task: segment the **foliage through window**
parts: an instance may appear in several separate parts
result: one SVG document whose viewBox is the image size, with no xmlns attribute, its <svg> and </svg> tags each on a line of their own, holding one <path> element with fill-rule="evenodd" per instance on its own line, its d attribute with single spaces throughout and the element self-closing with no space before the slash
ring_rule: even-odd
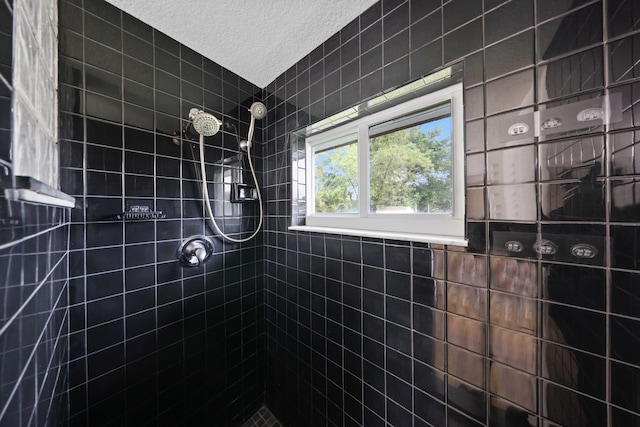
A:
<svg viewBox="0 0 640 427">
<path fill-rule="evenodd" d="M 464 209 L 462 111 L 462 90 L 459 84 L 450 87 L 313 136 L 307 139 L 308 202 L 311 209 L 307 216 L 307 225 L 338 228 L 412 234 L 464 237 Z"/>
</svg>

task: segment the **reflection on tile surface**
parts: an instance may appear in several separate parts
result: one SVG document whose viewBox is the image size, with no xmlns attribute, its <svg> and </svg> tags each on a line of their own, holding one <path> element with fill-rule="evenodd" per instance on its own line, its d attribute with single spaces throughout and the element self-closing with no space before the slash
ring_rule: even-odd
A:
<svg viewBox="0 0 640 427">
<path fill-rule="evenodd" d="M 609 26 L 609 32 L 611 36 L 617 36 L 634 30 L 640 28 L 640 6 L 633 0 L 612 0 L 607 3 Z"/>
<path fill-rule="evenodd" d="M 447 310 L 457 314 L 479 320 L 485 320 L 486 316 L 486 291 L 482 288 L 460 285 L 453 283 L 449 283 L 447 287 Z"/>
<path fill-rule="evenodd" d="M 591 268 L 559 264 L 543 264 L 543 298 L 547 300 L 599 310 L 606 311 L 606 275 L 604 270 Z"/>
<path fill-rule="evenodd" d="M 499 363 L 491 363 L 489 375 L 489 388 L 491 392 L 495 394 L 511 401 L 531 411 L 537 410 L 537 387 L 535 377 L 509 367 Z"/>
<path fill-rule="evenodd" d="M 640 282 L 640 273 L 636 273 L 616 271 L 612 271 L 611 304 L 611 311 L 615 313 L 631 316 L 635 316 L 640 310 L 640 287 L 636 285 Z"/>
<path fill-rule="evenodd" d="M 484 323 L 464 318 L 456 315 L 448 314 L 447 317 L 447 338 L 448 342 L 455 344 L 463 348 L 477 353 L 484 354 L 485 352 L 485 342 L 486 326 Z"/>
<path fill-rule="evenodd" d="M 604 175 L 604 137 L 598 136 L 566 141 L 568 140 L 541 144 L 539 147 L 539 161 L 541 172 L 541 180 L 569 179 L 593 179 Z"/>
<path fill-rule="evenodd" d="M 545 101 L 563 96 L 573 95 L 582 92 L 604 86 L 603 61 L 602 47 L 587 50 L 587 51 L 551 62 L 538 68 L 538 101 Z"/>
<path fill-rule="evenodd" d="M 606 408 L 603 403 L 585 396 L 576 393 L 570 390 L 552 383 L 542 382 L 542 399 L 541 406 L 543 415 L 562 426 L 571 427 L 601 426 L 606 425 Z"/>
<path fill-rule="evenodd" d="M 571 348 L 557 345 L 545 341 L 542 346 L 542 371 L 541 375 L 545 378 L 562 385 L 600 399 L 605 399 L 606 389 L 606 360 L 602 358 Z"/>
<path fill-rule="evenodd" d="M 611 220 L 623 222 L 636 222 L 640 216 L 640 178 L 611 180 Z"/>
<path fill-rule="evenodd" d="M 504 111 L 528 106 L 532 104 L 534 100 L 534 80 L 535 70 L 532 69 L 513 74 L 488 83 L 486 89 L 486 96 L 487 114 L 493 114 Z"/>
<path fill-rule="evenodd" d="M 529 373 L 536 374 L 537 370 L 537 341 L 534 335 L 522 333 L 491 325 L 489 331 L 490 337 L 489 350 L 489 354 L 492 359 Z"/>
<path fill-rule="evenodd" d="M 624 362 L 640 365 L 640 321 L 633 319 L 624 318 L 615 316 L 611 316 L 611 357 L 615 358 Z"/>
<path fill-rule="evenodd" d="M 448 346 L 447 357 L 447 369 L 449 373 L 481 388 L 484 387 L 485 381 L 485 360 L 483 356 L 463 350 L 455 346 Z"/>
<path fill-rule="evenodd" d="M 632 269 L 636 270 L 640 269 L 640 231 L 637 227 L 613 225 L 610 230 L 612 241 L 612 265 L 617 268 Z"/>
<path fill-rule="evenodd" d="M 486 418 L 486 394 L 481 391 L 481 390 L 456 379 L 450 376 L 448 379 L 448 403 L 463 412 L 477 420 L 482 421 Z"/>
<path fill-rule="evenodd" d="M 611 398 L 612 402 L 624 408 L 640 413 L 640 404 L 635 398 L 638 381 L 640 381 L 640 368 L 626 365 L 616 362 L 611 362 Z"/>
<path fill-rule="evenodd" d="M 535 146 L 531 145 L 520 147 L 492 151 L 488 153 L 487 168 L 487 185 L 504 184 L 511 184 L 531 182 L 535 180 Z"/>
<path fill-rule="evenodd" d="M 489 117 L 487 120 L 487 145 L 489 149 L 526 144 L 534 142 L 534 117 L 532 107 L 520 110 Z M 520 134 L 513 131 L 513 126 L 523 130 Z"/>
<path fill-rule="evenodd" d="M 497 220 L 506 220 L 535 221 L 537 217 L 536 188 L 534 184 L 521 184 L 519 185 L 496 185 L 488 187 L 489 207 L 489 218 Z"/>
<path fill-rule="evenodd" d="M 640 66 L 637 64 L 640 59 L 640 51 L 638 47 L 640 43 L 640 35 L 634 35 L 615 42 L 611 43 L 610 48 L 610 67 L 613 81 L 617 82 L 621 82 L 634 79 L 640 76 Z"/>
<path fill-rule="evenodd" d="M 537 425 L 536 419 L 534 415 L 506 400 L 492 396 L 490 399 L 490 417 L 492 421 L 492 426 L 497 427 L 536 427 Z"/>
<path fill-rule="evenodd" d="M 469 254 L 457 253 L 449 253 L 447 259 L 447 269 L 448 279 L 460 283 L 482 287 L 486 287 L 486 257 Z"/>
<path fill-rule="evenodd" d="M 524 298 L 514 295 L 505 294 L 497 292 L 491 292 L 490 299 L 490 324 L 514 330 L 525 333 L 535 334 L 537 327 L 537 301 L 532 299 Z"/>
<path fill-rule="evenodd" d="M 640 147 L 640 132 L 624 132 L 622 133 L 616 133 L 611 135 L 611 144 L 612 148 L 611 159 L 611 171 L 612 175 L 627 175 L 640 173 L 640 154 L 638 154 L 638 147 Z"/>
<path fill-rule="evenodd" d="M 543 303 L 542 310 L 543 338 L 562 344 L 577 348 L 597 354 L 604 355 L 606 351 L 606 316 L 603 314 L 582 309 L 565 307 L 557 304 Z"/>
<path fill-rule="evenodd" d="M 546 23 L 540 26 L 538 30 L 538 59 L 543 60 L 550 59 L 554 57 L 598 42 L 602 40 L 602 8 L 600 4 L 594 4 L 585 7 L 565 16 Z"/>
<path fill-rule="evenodd" d="M 560 221 L 604 221 L 605 217 L 605 181 L 598 182 L 567 182 L 560 184 L 540 184 L 541 212 L 543 220 Z"/>
</svg>

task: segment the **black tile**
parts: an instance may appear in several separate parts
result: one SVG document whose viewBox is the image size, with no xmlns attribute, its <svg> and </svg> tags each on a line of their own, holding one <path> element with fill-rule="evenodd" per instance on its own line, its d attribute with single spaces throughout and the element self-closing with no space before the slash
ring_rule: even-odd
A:
<svg viewBox="0 0 640 427">
<path fill-rule="evenodd" d="M 88 39 L 85 39 L 84 46 L 85 58 L 86 62 L 100 69 L 103 69 L 119 75 L 122 71 L 122 65 L 123 61 L 121 52 L 112 49 L 94 42 Z"/>
<path fill-rule="evenodd" d="M 482 4 L 479 2 L 471 0 L 453 0 L 444 5 L 443 10 L 443 25 L 445 33 L 450 31 L 456 28 L 481 15 L 482 13 Z"/>
<path fill-rule="evenodd" d="M 491 421 L 491 425 L 495 425 L 495 427 L 510 427 L 514 426 L 523 427 L 534 427 L 537 425 L 534 415 L 506 400 L 501 399 L 497 397 L 490 397 L 490 412 L 489 417 Z"/>
<path fill-rule="evenodd" d="M 518 1 L 507 2 L 500 7 L 491 11 L 485 15 L 485 43 L 490 44 L 494 43 L 509 36 L 525 29 L 533 25 L 533 20 L 534 16 L 533 11 L 534 0 L 516 0 Z M 532 49 L 533 40 L 531 40 L 531 49 Z"/>
<path fill-rule="evenodd" d="M 407 273 L 411 272 L 411 248 L 404 246 L 389 246 L 391 245 L 385 247 L 385 263 L 387 269 L 394 270 Z"/>
<path fill-rule="evenodd" d="M 385 15 L 382 20 L 384 30 L 383 35 L 385 40 L 388 40 L 400 31 L 408 27 L 409 21 L 409 3 L 405 2 L 399 7 L 395 9 L 391 12 Z"/>
<path fill-rule="evenodd" d="M 444 60 L 445 64 L 460 58 L 481 48 L 482 46 L 482 19 L 477 19 L 465 25 L 448 34 L 444 38 Z M 477 4 L 477 2 L 472 2 Z"/>
<path fill-rule="evenodd" d="M 445 425 L 445 406 L 443 403 L 429 395 L 417 390 L 414 393 L 415 414 L 432 425 Z"/>
<path fill-rule="evenodd" d="M 573 9 L 578 8 L 589 2 L 589 0 L 537 0 L 537 22 L 545 21 L 561 15 Z"/>
<path fill-rule="evenodd" d="M 540 189 L 542 201 L 542 219 L 556 221 L 589 221 L 602 222 L 605 218 L 605 181 L 597 182 L 568 182 L 561 184 L 541 184 Z"/>
<path fill-rule="evenodd" d="M 441 7 L 441 0 L 410 0 L 410 10 L 411 22 L 414 23 L 426 16 L 437 10 Z"/>
<path fill-rule="evenodd" d="M 149 65 L 125 55 L 123 61 L 123 69 L 122 73 L 123 77 L 136 81 L 150 87 L 154 85 L 154 69 Z"/>
<path fill-rule="evenodd" d="M 91 14 L 85 13 L 84 16 L 84 25 L 85 31 L 84 33 L 86 37 L 117 50 L 122 50 L 122 35 L 121 28 L 115 26 Z"/>
<path fill-rule="evenodd" d="M 85 89 L 117 99 L 122 99 L 122 80 L 120 76 L 98 69 L 94 67 L 87 66 L 85 69 Z"/>
<path fill-rule="evenodd" d="M 640 6 L 632 0 L 611 0 L 607 2 L 607 12 L 609 35 L 613 37 L 638 29 L 640 24 Z"/>
<path fill-rule="evenodd" d="M 377 21 L 376 23 L 363 31 L 360 36 L 360 52 L 363 54 L 371 49 L 376 46 L 380 45 L 382 42 L 382 21 Z"/>
<path fill-rule="evenodd" d="M 542 415 L 552 421 L 561 425 L 578 425 L 582 424 L 587 425 L 590 423 L 594 425 L 606 425 L 607 411 L 604 403 L 576 393 L 570 390 L 545 381 L 542 385 Z M 575 404 L 570 408 L 561 402 L 571 401 Z"/>
<path fill-rule="evenodd" d="M 612 266 L 619 268 L 631 269 L 636 270 L 640 269 L 640 233 L 636 227 L 615 225 L 610 227 L 612 252 Z"/>
<path fill-rule="evenodd" d="M 413 51 L 410 56 L 411 64 L 411 79 L 417 79 L 423 77 L 442 65 L 442 39 L 437 39 L 436 41 Z"/>
<path fill-rule="evenodd" d="M 546 60 L 602 41 L 602 8 L 600 4 L 594 4 L 578 10 L 570 14 L 541 25 L 538 29 L 537 46 L 539 60 Z"/>
<path fill-rule="evenodd" d="M 485 74 L 487 79 L 491 79 L 507 73 L 533 65 L 534 59 L 534 31 L 530 30 L 512 37 L 486 49 L 485 52 Z M 493 28 L 502 28 L 502 25 L 493 25 Z"/>
<path fill-rule="evenodd" d="M 630 179 L 611 180 L 611 220 L 618 222 L 635 222 L 640 214 L 640 200 L 637 200 L 639 187 L 638 178 Z"/>
<path fill-rule="evenodd" d="M 548 343 L 544 343 L 542 347 L 542 356 L 548 368 L 544 370 L 542 376 L 556 383 L 570 388 L 600 399 L 605 399 L 606 383 L 606 363 L 605 359 L 579 351 L 575 349 Z M 566 360 L 571 360 L 571 363 L 567 363 Z"/>
<path fill-rule="evenodd" d="M 538 68 L 538 100 L 543 101 L 563 96 L 573 95 L 584 91 L 596 89 L 602 87 L 604 84 L 602 47 L 597 47 L 548 63 Z"/>
<path fill-rule="evenodd" d="M 386 342 L 388 346 L 407 355 L 412 355 L 412 349 L 411 330 L 391 323 L 386 322 Z M 406 374 L 403 378 L 407 378 Z"/>
<path fill-rule="evenodd" d="M 416 50 L 429 44 L 442 36 L 442 28 L 441 13 L 438 12 L 430 15 L 423 19 L 412 24 L 410 28 L 411 34 L 411 51 Z"/>
<path fill-rule="evenodd" d="M 632 316 L 634 317 L 640 307 L 640 291 L 637 285 L 639 282 L 640 276 L 636 273 L 616 271 L 612 271 L 611 290 L 611 311 L 617 314 Z"/>
<path fill-rule="evenodd" d="M 409 52 L 409 30 L 405 30 L 390 38 L 386 38 L 383 44 L 383 51 L 384 63 L 388 64 L 408 54 Z"/>
<path fill-rule="evenodd" d="M 406 327 L 411 327 L 411 306 L 409 302 L 390 297 L 385 298 L 386 319 L 393 322 Z"/>
<path fill-rule="evenodd" d="M 486 418 L 486 394 L 479 389 L 465 383 L 457 380 L 452 377 L 448 377 L 448 404 L 479 421 L 483 422 Z"/>
<path fill-rule="evenodd" d="M 542 266 L 545 278 L 543 289 L 543 297 L 548 300 L 573 305 L 605 311 L 606 309 L 606 275 L 604 270 L 560 264 L 547 264 Z"/>
<path fill-rule="evenodd" d="M 638 350 L 640 347 L 640 323 L 638 320 L 612 316 L 610 325 L 611 331 L 611 357 L 622 361 L 639 365 L 640 359 L 638 356 Z"/>
<path fill-rule="evenodd" d="M 504 111 L 518 108 L 522 108 L 533 104 L 534 100 L 535 70 L 529 69 L 493 81 L 487 84 L 486 89 L 486 109 L 487 114 L 493 114 Z"/>
<path fill-rule="evenodd" d="M 124 30 L 139 37 L 148 42 L 152 42 L 153 34 L 153 29 L 149 25 L 145 24 L 141 21 L 125 13 L 122 17 L 122 25 Z"/>
<path fill-rule="evenodd" d="M 407 382 L 411 382 L 412 377 L 412 373 L 411 358 L 404 354 L 398 352 L 390 348 L 386 348 L 386 370 L 390 373 L 394 375 Z"/>
<path fill-rule="evenodd" d="M 623 425 L 633 427 L 638 427 L 640 424 L 640 418 L 637 414 L 626 411 L 612 406 L 612 425 Z"/>
<path fill-rule="evenodd" d="M 539 145 L 539 162 L 541 169 L 541 180 L 548 181 L 546 180 L 584 179 L 592 181 L 596 178 L 604 176 L 604 139 L 602 136 L 588 137 L 575 140 L 566 140 Z"/>
<path fill-rule="evenodd" d="M 390 64 L 384 66 L 383 71 L 383 87 L 386 89 L 391 89 L 406 83 L 409 81 L 410 72 L 409 67 L 409 56 L 406 56 Z"/>
<path fill-rule="evenodd" d="M 543 332 L 543 337 L 552 341 L 601 355 L 605 354 L 606 346 L 606 342 L 605 338 L 606 334 L 605 315 L 595 312 L 555 304 L 543 303 L 543 325 L 545 325 Z"/>
</svg>

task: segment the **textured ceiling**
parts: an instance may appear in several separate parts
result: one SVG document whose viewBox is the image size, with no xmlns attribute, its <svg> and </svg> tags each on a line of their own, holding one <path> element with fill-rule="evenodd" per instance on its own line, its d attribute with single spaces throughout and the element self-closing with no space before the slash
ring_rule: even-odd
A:
<svg viewBox="0 0 640 427">
<path fill-rule="evenodd" d="M 107 1 L 258 86 L 263 88 L 378 0 L 164 0 L 107 0 Z"/>
</svg>

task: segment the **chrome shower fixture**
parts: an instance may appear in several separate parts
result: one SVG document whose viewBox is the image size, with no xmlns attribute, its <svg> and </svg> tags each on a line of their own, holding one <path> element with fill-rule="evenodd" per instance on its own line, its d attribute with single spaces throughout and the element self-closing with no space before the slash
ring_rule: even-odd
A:
<svg viewBox="0 0 640 427">
<path fill-rule="evenodd" d="M 221 124 L 222 126 L 222 121 L 221 121 L 212 115 L 196 108 L 192 108 L 189 113 L 189 118 L 192 122 L 194 130 L 203 136 L 214 136 L 220 129 Z"/>
<path fill-rule="evenodd" d="M 252 116 L 256 119 L 261 119 L 265 117 L 267 113 L 267 109 L 265 105 L 263 103 L 259 102 L 255 102 L 250 106 L 249 110 Z"/>
<path fill-rule="evenodd" d="M 255 102 L 250 105 L 249 111 L 251 115 L 251 123 L 249 131 L 248 139 L 240 141 L 240 149 L 244 151 L 248 151 L 251 147 L 252 144 L 253 132 L 255 121 L 257 118 L 259 120 L 264 118 L 267 113 L 267 108 L 263 103 L 259 102 Z"/>
</svg>

